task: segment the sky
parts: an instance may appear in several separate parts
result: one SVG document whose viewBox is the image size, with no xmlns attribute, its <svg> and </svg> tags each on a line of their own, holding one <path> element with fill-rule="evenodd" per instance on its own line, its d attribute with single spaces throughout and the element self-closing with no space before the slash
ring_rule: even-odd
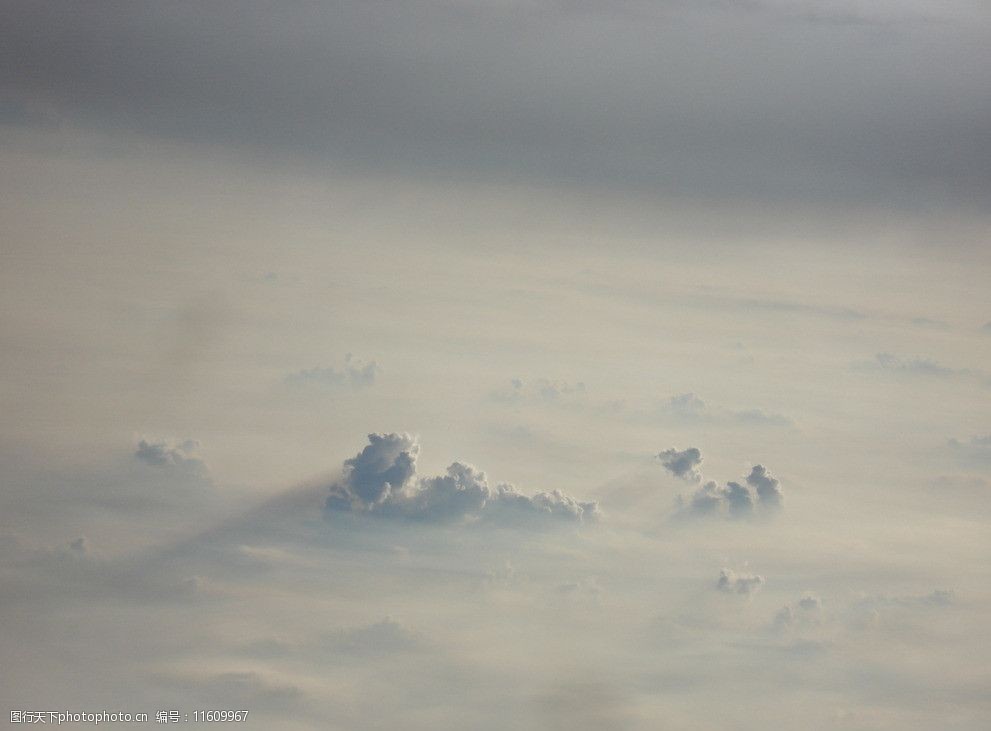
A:
<svg viewBox="0 0 991 731">
<path fill-rule="evenodd" d="M 991 728 L 991 344 L 991 7 L 979 0 L 678 0 L 595 2 L 437 0 L 273 3 L 2 2 L 0 50 L 0 698 L 7 710 L 144 713 L 247 709 L 249 729 L 566 729 L 966 731 Z"/>
</svg>

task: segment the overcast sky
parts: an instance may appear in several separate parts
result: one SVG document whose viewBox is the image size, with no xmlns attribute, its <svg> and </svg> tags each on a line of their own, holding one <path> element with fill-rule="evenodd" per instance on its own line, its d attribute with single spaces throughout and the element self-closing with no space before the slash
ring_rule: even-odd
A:
<svg viewBox="0 0 991 731">
<path fill-rule="evenodd" d="M 991 588 L 991 6 L 976 0 L 563 2 L 371 1 L 349 3 L 3 2 L 0 35 L 0 698 L 8 709 L 136 712 L 248 709 L 250 728 L 309 729 L 985 729 L 991 725 L 987 647 Z"/>
</svg>

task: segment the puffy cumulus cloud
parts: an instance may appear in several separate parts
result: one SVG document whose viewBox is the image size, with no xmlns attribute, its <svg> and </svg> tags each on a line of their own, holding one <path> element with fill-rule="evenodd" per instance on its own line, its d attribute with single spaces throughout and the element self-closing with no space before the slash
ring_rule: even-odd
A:
<svg viewBox="0 0 991 731">
<path fill-rule="evenodd" d="M 416 475 L 416 464 L 419 448 L 416 438 L 408 434 L 369 434 L 369 444 L 355 457 L 345 461 L 342 477 L 331 486 L 326 505 L 327 511 L 369 513 L 386 517 L 433 522 L 482 521 L 518 526 L 554 523 L 581 523 L 596 519 L 599 513 L 597 503 L 579 501 L 559 490 L 526 495 L 507 483 L 490 486 L 484 472 L 462 462 L 453 462 L 443 476 L 420 478 Z"/>
<path fill-rule="evenodd" d="M 371 386 L 375 381 L 379 369 L 374 361 L 366 363 L 353 357 L 349 352 L 345 357 L 343 366 L 339 369 L 332 367 L 316 367 L 309 369 L 303 369 L 287 375 L 284 380 L 287 385 L 298 387 L 304 387 L 309 385 L 320 386 L 346 386 L 356 389 Z"/>
<path fill-rule="evenodd" d="M 204 479 L 209 475 L 206 465 L 198 455 L 200 445 L 198 441 L 188 439 L 181 442 L 172 442 L 165 440 L 153 441 L 143 438 L 139 441 L 133 456 L 145 465 L 181 476 Z"/>
<path fill-rule="evenodd" d="M 738 574 L 730 569 L 722 568 L 716 586 L 722 592 L 749 595 L 756 593 L 763 585 L 766 582 L 762 576 L 754 574 Z"/>
<path fill-rule="evenodd" d="M 676 448 L 670 448 L 658 454 L 658 458 L 666 469 L 676 476 L 689 481 L 701 482 L 702 476 L 698 468 L 702 461 L 700 449 L 694 447 L 690 447 L 679 452 Z"/>
<path fill-rule="evenodd" d="M 358 455 L 345 461 L 341 479 L 333 485 L 327 503 L 328 508 L 340 510 L 349 508 L 368 509 L 387 500 L 395 492 L 400 492 L 415 475 L 419 446 L 414 437 L 406 433 L 374 434 L 368 434 L 369 443 Z"/>
<path fill-rule="evenodd" d="M 746 479 L 747 483 L 755 489 L 759 501 L 764 505 L 772 507 L 780 507 L 782 500 L 782 492 L 778 480 L 772 476 L 763 465 L 758 464 L 753 467 L 751 472 Z"/>
<path fill-rule="evenodd" d="M 721 487 L 714 481 L 708 481 L 700 487 L 689 497 L 679 496 L 678 501 L 681 513 L 703 516 L 726 516 L 732 518 L 746 518 L 760 511 L 766 513 L 780 508 L 783 497 L 779 481 L 771 475 L 763 465 L 755 465 L 746 479 L 746 485 L 731 480 Z"/>
</svg>

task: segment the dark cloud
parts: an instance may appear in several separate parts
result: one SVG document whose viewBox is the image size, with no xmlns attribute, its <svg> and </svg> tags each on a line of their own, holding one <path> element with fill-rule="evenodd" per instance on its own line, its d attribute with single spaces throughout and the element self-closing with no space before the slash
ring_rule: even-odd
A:
<svg viewBox="0 0 991 731">
<path fill-rule="evenodd" d="M 505 483 L 490 488 L 485 473 L 459 461 L 451 464 L 444 476 L 417 478 L 416 461 L 420 446 L 411 434 L 369 434 L 369 444 L 355 457 L 346 461 L 341 479 L 331 486 L 325 507 L 331 511 L 367 513 L 386 517 L 430 522 L 482 521 L 513 526 L 533 526 L 557 523 L 578 523 L 596 520 L 599 511 L 596 503 L 579 501 L 558 490 L 528 495 Z"/>
<path fill-rule="evenodd" d="M 713 515 L 717 513 L 721 510 L 724 503 L 724 493 L 714 481 L 708 481 L 692 495 L 687 506 L 690 512 L 701 515 Z"/>
<path fill-rule="evenodd" d="M 200 447 L 199 442 L 192 440 L 186 440 L 181 442 L 157 441 L 152 441 L 142 438 L 137 445 L 134 455 L 139 461 L 149 466 L 180 476 L 204 479 L 208 477 L 208 471 L 204 461 L 197 456 Z"/>
<path fill-rule="evenodd" d="M 415 476 L 415 465 L 420 446 L 410 434 L 372 434 L 368 435 L 369 443 L 358 455 L 345 461 L 341 480 L 332 486 L 328 506 L 335 509 L 345 509 L 349 506 L 367 510 L 386 500 L 394 493 L 400 493 Z"/>
<path fill-rule="evenodd" d="M 345 358 L 343 366 L 339 369 L 332 367 L 317 367 L 297 371 L 286 376 L 285 381 L 288 385 L 295 386 L 315 385 L 328 386 L 348 386 L 352 388 L 360 388 L 369 386 L 373 384 L 379 369 L 374 361 L 366 363 L 355 358 L 349 353 Z"/>
<path fill-rule="evenodd" d="M 738 574 L 730 569 L 722 568 L 716 585 L 719 590 L 724 592 L 748 595 L 755 593 L 762 587 L 765 582 L 764 578 L 760 575 L 748 574 Z"/>
<path fill-rule="evenodd" d="M 675 448 L 670 448 L 657 455 L 664 467 L 674 475 L 685 480 L 697 482 L 701 481 L 702 476 L 698 468 L 702 461 L 701 451 L 694 447 L 690 447 L 680 452 Z"/>
<path fill-rule="evenodd" d="M 983 8 L 939 7 L 939 22 L 923 22 L 903 8 L 840 11 L 818 3 L 785 12 L 778 3 L 619 2 L 606 5 L 554 3 L 339 2 L 294 4 L 288 8 L 243 3 L 86 3 L 73 5 L 37 0 L 7 2 L 0 37 L 0 80 L 7 124 L 37 124 L 39 119 L 249 149 L 288 152 L 343 167 L 450 173 L 477 177 L 628 186 L 661 193 L 716 198 L 939 206 L 947 203 L 986 204 L 991 180 L 986 127 L 991 101 L 987 86 L 989 14 Z"/>
</svg>

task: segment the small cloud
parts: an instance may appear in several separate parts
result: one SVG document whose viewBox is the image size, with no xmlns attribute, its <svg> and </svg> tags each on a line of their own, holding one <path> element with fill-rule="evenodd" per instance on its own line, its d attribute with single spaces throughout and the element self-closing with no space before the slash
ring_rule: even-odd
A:
<svg viewBox="0 0 991 731">
<path fill-rule="evenodd" d="M 790 426 L 794 423 L 789 418 L 779 414 L 766 412 L 760 409 L 749 409 L 740 411 L 732 412 L 733 418 L 740 423 L 757 426 Z"/>
<path fill-rule="evenodd" d="M 954 454 L 966 462 L 981 464 L 991 464 L 991 434 L 987 435 L 976 435 L 964 440 L 952 438 L 947 441 L 947 445 Z"/>
<path fill-rule="evenodd" d="M 680 452 L 675 448 L 670 448 L 657 455 L 663 466 L 674 475 L 687 481 L 700 482 L 703 477 L 698 469 L 702 461 L 701 451 L 694 447 L 690 447 Z"/>
<path fill-rule="evenodd" d="M 667 403 L 667 410 L 675 415 L 686 418 L 698 417 L 706 413 L 707 407 L 706 403 L 694 393 L 690 392 L 672 396 Z"/>
<path fill-rule="evenodd" d="M 918 327 L 944 330 L 949 328 L 948 324 L 946 322 L 925 317 L 915 317 L 910 320 L 910 323 Z"/>
<path fill-rule="evenodd" d="M 982 494 L 991 496 L 991 481 L 983 477 L 976 475 L 942 475 L 935 478 L 932 482 L 932 486 L 939 491 L 950 492 Z"/>
<path fill-rule="evenodd" d="M 772 626 L 776 631 L 783 632 L 795 629 L 800 629 L 817 625 L 821 622 L 822 603 L 819 597 L 811 593 L 806 593 L 798 602 L 783 606 L 775 616 Z"/>
<path fill-rule="evenodd" d="M 773 511 L 781 507 L 783 496 L 779 481 L 775 478 L 761 465 L 755 465 L 746 479 L 746 485 L 733 481 L 727 482 L 723 488 L 714 481 L 709 481 L 700 487 L 686 500 L 683 496 L 679 496 L 680 513 L 701 516 L 723 516 L 733 518 L 745 518 L 751 516 L 759 509 L 764 512 Z"/>
<path fill-rule="evenodd" d="M 740 594 L 749 596 L 755 593 L 762 587 L 765 582 L 764 578 L 760 575 L 748 574 L 738 574 L 730 569 L 722 568 L 716 585 L 718 590 L 728 593 Z"/>
<path fill-rule="evenodd" d="M 952 369 L 944 366 L 931 359 L 904 359 L 887 352 L 877 353 L 874 361 L 854 364 L 858 367 L 912 375 L 939 377 L 946 377 L 966 372 Z"/>
<path fill-rule="evenodd" d="M 86 556 L 89 552 L 88 541 L 84 536 L 80 536 L 69 543 L 69 549 L 78 556 Z"/>
<path fill-rule="evenodd" d="M 284 380 L 287 385 L 295 387 L 315 386 L 330 387 L 343 386 L 358 389 L 373 385 L 380 370 L 374 361 L 366 363 L 355 358 L 349 353 L 345 357 L 343 366 L 339 369 L 332 367 L 316 367 L 297 371 L 286 376 Z"/>
<path fill-rule="evenodd" d="M 937 611 L 952 606 L 955 601 L 954 592 L 949 590 L 935 590 L 927 594 L 890 597 L 885 595 L 867 596 L 854 603 L 848 611 L 848 621 L 854 628 L 869 629 L 879 626 L 885 616 L 900 612 L 914 612 Z"/>
<path fill-rule="evenodd" d="M 148 466 L 181 476 L 204 479 L 209 475 L 204 461 L 197 456 L 201 445 L 195 440 L 187 440 L 180 442 L 172 442 L 165 440 L 153 441 L 143 438 L 138 443 L 134 455 L 137 460 Z"/>
<path fill-rule="evenodd" d="M 582 382 L 572 383 L 541 378 L 528 382 L 520 378 L 514 378 L 509 381 L 509 387 L 495 390 L 490 395 L 494 401 L 505 403 L 517 403 L 528 401 L 535 403 L 554 404 L 568 404 L 577 402 L 585 397 L 587 390 L 586 385 Z"/>
</svg>

